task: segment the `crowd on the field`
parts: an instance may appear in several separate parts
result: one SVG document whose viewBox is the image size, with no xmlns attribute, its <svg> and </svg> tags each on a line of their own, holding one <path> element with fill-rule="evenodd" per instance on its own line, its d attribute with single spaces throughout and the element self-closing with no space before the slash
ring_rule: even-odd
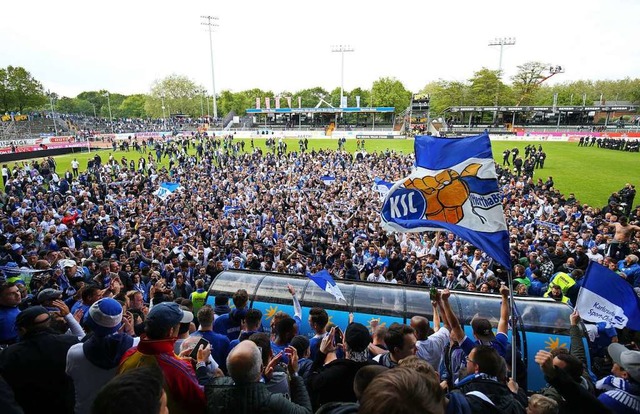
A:
<svg viewBox="0 0 640 414">
<path fill-rule="evenodd" d="M 511 354 L 507 336 L 508 292 L 500 284 L 508 279 L 505 269 L 479 249 L 449 233 L 387 234 L 380 223 L 381 196 L 372 188 L 374 176 L 392 182 L 410 174 L 414 158 L 388 150 L 380 153 L 310 150 L 302 143 L 297 153 L 275 143 L 265 151 L 250 142 L 198 136 L 148 144 L 124 155 L 97 153 L 86 167 L 74 159 L 69 170 L 61 172 L 53 158 L 14 163 L 1 168 L 6 190 L 0 195 L 0 263 L 5 278 L 0 287 L 0 356 L 0 399 L 9 412 L 113 412 L 130 406 L 145 407 L 143 412 L 229 412 L 504 412 L 525 413 L 582 412 L 638 412 L 640 408 L 640 353 L 615 343 L 630 343 L 634 333 L 593 325 L 589 347 L 601 360 L 598 382 L 588 373 L 583 351 L 572 341 L 571 350 L 542 351 L 535 357 L 550 385 L 528 399 L 524 378 L 510 379 Z M 542 178 L 496 164 L 510 236 L 515 295 L 548 296 L 572 304 L 589 261 L 604 263 L 640 291 L 638 255 L 640 207 L 632 208 L 636 189 L 628 183 L 602 208 L 585 205 L 555 189 L 552 177 Z M 271 334 L 261 332 L 267 316 L 247 307 L 247 292 L 239 291 L 231 298 L 215 297 L 215 307 L 204 305 L 209 284 L 224 269 L 260 270 L 305 275 L 325 269 L 336 279 L 408 284 L 440 289 L 433 302 L 438 319 L 431 322 L 418 315 L 407 325 L 382 326 L 371 331 L 359 324 L 330 328 L 327 311 L 316 307 L 304 322 L 297 304 L 295 315 L 278 314 L 270 320 Z M 496 335 L 487 319 L 476 318 L 472 324 L 474 338 L 466 337 L 448 301 L 449 292 L 456 289 L 502 295 L 504 308 Z M 180 185 L 166 200 L 154 194 L 162 182 Z M 553 282 L 559 271 L 576 281 L 570 288 Z M 572 335 L 583 337 L 579 315 L 571 317 Z M 313 338 L 296 335 L 301 324 L 308 324 L 316 334 Z M 202 336 L 210 346 L 201 349 L 195 345 Z M 538 158 L 541 148 L 526 148 Z"/>
</svg>

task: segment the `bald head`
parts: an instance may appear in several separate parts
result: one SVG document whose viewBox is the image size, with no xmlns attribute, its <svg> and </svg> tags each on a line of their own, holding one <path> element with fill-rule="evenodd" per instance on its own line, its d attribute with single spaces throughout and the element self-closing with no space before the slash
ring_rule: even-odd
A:
<svg viewBox="0 0 640 414">
<path fill-rule="evenodd" d="M 239 343 L 229 354 L 227 358 L 227 367 L 229 374 L 237 384 L 250 383 L 259 381 L 261 376 L 262 359 L 260 351 L 255 343 L 249 340 L 246 340 Z"/>
<path fill-rule="evenodd" d="M 429 332 L 429 323 L 428 319 L 422 316 L 415 316 L 411 318 L 410 325 L 416 332 L 416 336 L 418 340 L 426 340 L 428 336 Z"/>
</svg>

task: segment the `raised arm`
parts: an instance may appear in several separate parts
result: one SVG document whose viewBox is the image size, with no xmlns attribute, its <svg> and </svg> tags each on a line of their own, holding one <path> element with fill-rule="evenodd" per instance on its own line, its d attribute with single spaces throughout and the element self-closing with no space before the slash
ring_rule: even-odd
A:
<svg viewBox="0 0 640 414">
<path fill-rule="evenodd" d="M 502 297 L 501 307 L 500 312 L 500 318 L 497 331 L 506 335 L 508 331 L 508 324 L 510 311 L 509 296 L 509 289 L 506 285 L 502 285 L 500 289 L 500 293 Z"/>
<path fill-rule="evenodd" d="M 453 312 L 451 306 L 449 302 L 450 292 L 448 289 L 443 289 L 441 296 L 441 301 L 444 312 L 444 316 L 449 324 L 451 333 L 455 341 L 462 341 L 465 336 L 464 332 L 461 326 L 457 317 Z"/>
<path fill-rule="evenodd" d="M 291 295 L 292 295 L 294 311 L 294 318 L 297 320 L 299 327 L 301 323 L 302 311 L 300 303 L 296 295 L 295 289 L 292 285 L 288 284 L 287 287 Z"/>
<path fill-rule="evenodd" d="M 433 313 L 433 328 L 434 332 L 437 332 L 440 328 L 440 313 L 438 308 L 439 304 L 438 301 L 432 301 Z"/>
</svg>

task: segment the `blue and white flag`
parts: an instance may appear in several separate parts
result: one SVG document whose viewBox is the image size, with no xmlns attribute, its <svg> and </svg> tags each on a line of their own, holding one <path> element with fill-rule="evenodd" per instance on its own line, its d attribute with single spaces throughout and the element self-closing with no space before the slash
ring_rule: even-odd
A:
<svg viewBox="0 0 640 414">
<path fill-rule="evenodd" d="M 159 187 L 153 194 L 160 198 L 164 201 L 172 194 L 176 191 L 182 188 L 178 183 L 168 182 L 162 182 Z"/>
<path fill-rule="evenodd" d="M 483 250 L 508 270 L 512 268 L 509 251 L 509 237 L 502 207 L 502 195 L 498 186 L 489 136 L 485 133 L 478 136 L 459 138 L 445 138 L 430 136 L 416 136 L 414 145 L 416 161 L 416 168 L 409 176 L 395 183 L 385 198 L 381 213 L 384 228 L 389 231 L 408 232 L 418 232 L 444 229 L 452 232 Z"/>
<path fill-rule="evenodd" d="M 335 177 L 327 175 L 323 175 L 325 176 L 321 176 L 320 179 L 325 185 L 331 185 L 334 181 L 335 183 Z"/>
<path fill-rule="evenodd" d="M 579 291 L 575 309 L 579 312 L 582 319 L 592 322 L 603 322 L 607 325 L 619 329 L 627 327 L 633 330 L 640 330 L 640 302 L 632 286 L 620 276 L 606 267 L 592 261 L 590 262 L 585 275 L 583 284 Z"/>
<path fill-rule="evenodd" d="M 381 196 L 381 197 L 385 197 L 386 195 L 392 187 L 394 183 L 385 181 L 385 180 L 376 177 L 375 179 L 374 177 L 374 183 L 372 188 L 373 190 L 378 192 Z"/>
<path fill-rule="evenodd" d="M 308 277 L 314 282 L 323 290 L 331 294 L 338 301 L 341 299 L 346 301 L 339 287 L 338 287 L 328 271 L 326 270 L 322 270 L 314 274 L 307 274 Z"/>
</svg>

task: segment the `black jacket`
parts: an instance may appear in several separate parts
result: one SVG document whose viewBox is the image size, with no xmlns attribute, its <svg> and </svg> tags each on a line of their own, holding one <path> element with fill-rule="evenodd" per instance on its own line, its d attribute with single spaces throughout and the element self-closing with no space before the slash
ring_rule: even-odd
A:
<svg viewBox="0 0 640 414">
<path fill-rule="evenodd" d="M 337 359 L 322 367 L 322 363 L 327 356 L 318 351 L 314 362 L 313 371 L 307 383 L 314 409 L 315 411 L 323 404 L 330 402 L 356 402 L 357 400 L 353 389 L 353 385 L 356 373 L 361 367 L 369 365 L 377 365 L 374 361 L 357 362 L 349 359 Z"/>
<path fill-rule="evenodd" d="M 462 380 L 458 390 L 466 395 L 470 405 L 472 413 L 484 414 L 488 413 L 503 414 L 525 414 L 527 405 L 526 396 L 523 398 L 517 394 L 513 394 L 506 385 L 490 378 L 476 378 L 469 381 Z M 483 397 L 479 397 L 480 393 L 487 397 L 492 402 L 488 403 Z M 475 393 L 479 394 L 473 395 Z"/>
<path fill-rule="evenodd" d="M 25 413 L 45 413 L 54 411 L 60 413 L 73 413 L 75 397 L 72 379 L 65 374 L 67 353 L 70 347 L 78 342 L 77 337 L 70 335 L 60 335 L 48 330 L 29 334 L 22 338 L 21 342 L 12 345 L 0 354 L 0 374 L 12 388 L 15 394 L 16 401 L 21 405 Z"/>
<path fill-rule="evenodd" d="M 233 385 L 233 380 L 228 377 L 217 378 L 204 388 L 207 398 L 207 414 L 214 414 L 252 414 L 256 413 L 265 414 L 311 414 L 311 405 L 308 394 L 303 381 L 300 377 L 292 377 L 290 384 L 291 401 L 282 394 L 275 394 L 268 391 L 265 384 L 260 382 L 243 385 Z"/>
</svg>

